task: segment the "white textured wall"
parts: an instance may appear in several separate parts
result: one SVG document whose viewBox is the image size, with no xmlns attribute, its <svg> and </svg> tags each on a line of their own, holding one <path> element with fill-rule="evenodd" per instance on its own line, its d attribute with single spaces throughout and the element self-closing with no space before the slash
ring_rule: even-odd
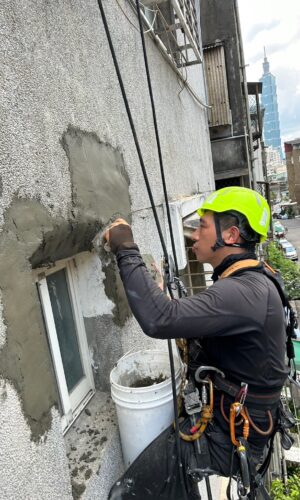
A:
<svg viewBox="0 0 300 500">
<path fill-rule="evenodd" d="M 86 318 L 93 317 L 105 314 L 112 314 L 114 305 L 112 301 L 108 299 L 105 293 L 103 283 L 105 276 L 102 270 L 101 260 L 99 258 L 97 254 L 85 252 L 76 256 L 76 273 L 79 297 L 81 306 L 82 315 Z"/>
<path fill-rule="evenodd" d="M 0 198 L 0 224 L 14 196 L 38 199 L 54 215 L 66 216 L 71 203 L 71 183 L 67 157 L 60 143 L 61 136 L 70 124 L 83 130 L 95 132 L 101 140 L 109 143 L 121 151 L 130 180 L 134 232 L 142 251 L 153 254 L 159 260 L 161 251 L 135 149 L 96 0 L 0 0 L 1 36 L 0 68 L 1 72 L 0 101 L 1 112 L 0 133 L 0 169 L 2 192 Z M 208 129 L 205 111 L 182 86 L 174 72 L 165 61 L 152 41 L 146 37 L 149 61 L 169 194 L 172 199 L 192 194 L 196 191 L 210 191 L 214 185 Z M 64 499 L 70 497 L 69 471 L 57 412 L 53 411 L 52 429 L 40 444 L 30 442 L 30 435 L 17 395 L 10 385 L 6 385 L 1 401 L 0 414 L 1 457 L 0 470 L 1 497 L 8 499 Z M 124 16 L 116 1 L 103 0 L 112 35 L 155 200 L 158 205 L 163 201 L 156 147 L 139 34 Z M 79 275 L 83 313 L 88 317 L 111 312 L 112 304 L 104 295 L 100 265 L 94 258 L 89 270 L 83 256 L 79 258 Z M 132 318 L 123 329 L 122 340 L 125 351 L 138 344 L 153 345 L 141 332 Z M 191 83 L 204 101 L 202 66 L 197 66 L 189 71 Z M 138 25 L 136 18 L 125 0 L 118 0 L 134 25 Z M 0 320 L 0 349 L 5 340 L 5 325 Z M 94 280 L 94 272 L 98 272 L 98 278 Z"/>
<path fill-rule="evenodd" d="M 60 418 L 56 410 L 52 411 L 53 422 L 51 429 L 40 443 L 33 443 L 30 439 L 30 430 L 24 419 L 17 394 L 9 383 L 2 381 L 0 385 L 0 400 L 1 404 L 0 419 L 0 440 L 1 444 L 0 459 L 0 481 L 1 487 L 0 498 L 4 500 L 38 500 L 42 499 L 61 500 L 71 499 L 71 486 L 68 472 L 68 462 L 64 442 L 60 430 Z"/>
<path fill-rule="evenodd" d="M 69 124 L 97 133 L 100 139 L 108 142 L 122 151 L 131 182 L 133 210 L 149 207 L 149 202 L 144 187 L 132 137 L 96 0 L 57 0 L 50 2 L 41 1 L 0 0 L 0 11 L 3 21 L 1 29 L 1 63 L 2 83 L 0 93 L 2 116 L 0 127 L 1 145 L 0 155 L 3 190 L 0 204 L 1 214 L 16 193 L 20 196 L 37 197 L 54 212 L 65 214 L 70 198 L 70 182 L 67 158 L 59 142 L 61 135 Z M 193 193 L 199 185 L 200 191 L 206 191 L 213 187 L 213 178 L 205 110 L 194 101 L 165 61 L 152 41 L 147 37 L 149 64 L 153 80 L 153 87 L 169 192 L 172 198 Z M 115 2 L 105 0 L 103 4 L 106 12 L 142 150 L 156 200 L 161 203 L 162 193 L 154 134 L 139 33 L 133 28 Z M 201 66 L 191 69 L 193 80 L 199 79 L 198 83 L 193 83 L 200 95 L 205 95 L 201 83 Z M 137 20 L 124 0 L 119 0 L 136 26 Z"/>
</svg>

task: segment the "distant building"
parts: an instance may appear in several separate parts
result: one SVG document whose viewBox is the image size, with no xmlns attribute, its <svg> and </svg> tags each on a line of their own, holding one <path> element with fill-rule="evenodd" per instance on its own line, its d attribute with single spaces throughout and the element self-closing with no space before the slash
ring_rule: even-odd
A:
<svg viewBox="0 0 300 500">
<path fill-rule="evenodd" d="M 276 85 L 276 77 L 270 73 L 270 66 L 266 56 L 266 51 L 264 54 L 263 71 L 263 75 L 260 80 L 263 84 L 261 102 L 264 109 L 264 141 L 266 146 L 271 146 L 275 149 L 277 149 L 280 154 L 281 160 L 283 157 L 281 146 L 280 128 L 278 107 Z"/>
<path fill-rule="evenodd" d="M 289 194 L 288 193 L 287 170 L 285 161 L 281 159 L 280 152 L 276 149 L 271 146 L 265 148 L 265 154 L 267 175 L 271 196 L 271 200 L 274 199 L 280 201 Z"/>
<path fill-rule="evenodd" d="M 273 175 L 282 174 L 286 171 L 286 167 L 285 162 L 281 159 L 280 152 L 276 149 L 274 149 L 271 145 L 270 147 L 266 147 L 265 151 L 266 159 L 266 165 L 268 178 Z"/>
<path fill-rule="evenodd" d="M 264 178 L 260 152 L 261 124 L 258 107 L 259 101 L 258 96 L 262 86 L 259 82 L 254 82 L 247 85 L 244 63 L 242 37 L 240 29 L 237 2 L 232 0 L 201 1 L 201 27 L 204 63 L 205 68 L 208 99 L 211 108 L 209 112 L 209 125 L 215 181 L 217 189 L 230 185 L 238 185 L 258 188 L 257 183 L 263 184 Z M 252 96 L 254 100 L 250 111 L 249 106 L 248 95 Z"/>
<path fill-rule="evenodd" d="M 300 138 L 297 139 L 290 141 L 284 143 L 285 152 L 286 156 L 286 161 L 288 178 L 289 192 L 291 200 L 297 202 L 300 207 Z"/>
</svg>

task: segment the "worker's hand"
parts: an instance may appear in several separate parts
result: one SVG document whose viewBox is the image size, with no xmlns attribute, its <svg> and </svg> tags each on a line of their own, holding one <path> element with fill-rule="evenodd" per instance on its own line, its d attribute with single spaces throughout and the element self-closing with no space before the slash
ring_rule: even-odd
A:
<svg viewBox="0 0 300 500">
<path fill-rule="evenodd" d="M 113 253 L 116 254 L 120 247 L 126 243 L 134 243 L 132 231 L 130 226 L 123 218 L 118 218 L 110 225 L 104 235 L 104 238 L 108 243 Z"/>
</svg>

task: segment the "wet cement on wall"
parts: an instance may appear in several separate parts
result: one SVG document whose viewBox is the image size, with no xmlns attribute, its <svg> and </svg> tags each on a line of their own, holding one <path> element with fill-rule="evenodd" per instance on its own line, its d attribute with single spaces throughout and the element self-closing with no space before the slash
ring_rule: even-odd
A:
<svg viewBox="0 0 300 500">
<path fill-rule="evenodd" d="M 105 314 L 100 317 L 88 318 L 84 320 L 88 343 L 92 351 L 94 380 L 96 389 L 101 391 L 110 393 L 110 385 L 109 374 L 113 367 L 123 354 L 122 347 L 119 341 L 120 337 L 120 329 L 113 320 L 112 315 Z M 109 346 L 109 349 L 103 349 L 103 346 Z"/>
<path fill-rule="evenodd" d="M 7 327 L 6 343 L 0 352 L 1 377 L 12 382 L 19 394 L 24 414 L 30 426 L 33 440 L 37 440 L 50 428 L 51 422 L 50 408 L 58 403 L 58 395 L 37 288 L 33 278 L 32 268 L 46 266 L 60 259 L 71 257 L 79 252 L 91 249 L 91 241 L 97 231 L 107 223 L 116 212 L 129 220 L 130 212 L 129 182 L 125 171 L 121 154 L 110 146 L 101 142 L 96 135 L 69 127 L 63 136 L 61 142 L 68 156 L 72 187 L 72 200 L 68 220 L 57 217 L 53 218 L 38 200 L 15 199 L 6 212 L 4 225 L 0 240 L 0 288 L 2 292 L 4 321 Z M 115 287 L 115 274 L 112 263 L 107 270 L 107 289 Z M 125 306 L 116 307 L 115 315 L 127 307 L 124 301 Z M 111 297 L 116 300 L 117 292 L 111 293 Z M 109 343 L 103 338 L 106 348 Z M 122 317 L 116 320 L 122 323 Z"/>
</svg>

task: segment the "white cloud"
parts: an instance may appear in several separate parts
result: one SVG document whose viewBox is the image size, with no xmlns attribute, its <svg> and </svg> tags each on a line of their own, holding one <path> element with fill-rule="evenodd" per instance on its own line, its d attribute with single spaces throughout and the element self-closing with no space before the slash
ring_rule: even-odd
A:
<svg viewBox="0 0 300 500">
<path fill-rule="evenodd" d="M 300 15 L 300 0 L 286 0 L 282 2 L 278 0 L 238 0 L 242 34 L 245 56 L 245 63 L 250 65 L 247 68 L 247 81 L 257 81 L 262 75 L 262 65 L 264 54 L 264 47 L 266 47 L 267 56 L 270 63 L 270 70 L 276 78 L 282 138 L 286 140 L 300 135 Z"/>
</svg>

